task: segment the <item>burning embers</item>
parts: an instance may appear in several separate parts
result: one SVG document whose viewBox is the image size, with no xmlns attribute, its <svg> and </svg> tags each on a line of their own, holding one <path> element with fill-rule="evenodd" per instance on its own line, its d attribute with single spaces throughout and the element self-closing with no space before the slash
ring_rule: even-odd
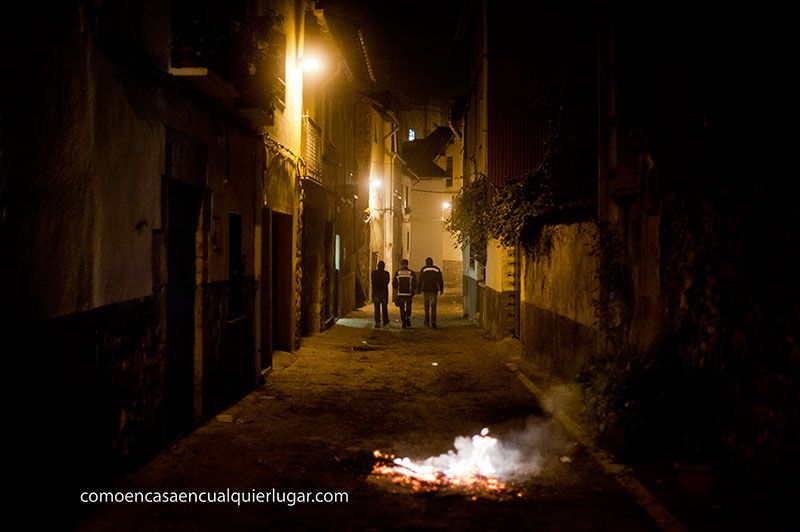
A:
<svg viewBox="0 0 800 532">
<path fill-rule="evenodd" d="M 371 473 L 375 477 L 388 479 L 393 484 L 408 488 L 415 492 L 431 492 L 441 490 L 448 490 L 470 495 L 474 498 L 481 497 L 501 498 L 522 494 L 512 493 L 512 489 L 500 479 L 508 473 L 509 466 L 517 461 L 518 453 L 504 448 L 497 439 L 489 436 L 489 430 L 485 427 L 479 434 L 471 437 L 462 436 L 455 439 L 454 446 L 456 450 L 416 463 L 408 458 L 398 458 L 390 454 L 385 454 L 378 450 L 374 451 L 375 463 Z"/>
</svg>

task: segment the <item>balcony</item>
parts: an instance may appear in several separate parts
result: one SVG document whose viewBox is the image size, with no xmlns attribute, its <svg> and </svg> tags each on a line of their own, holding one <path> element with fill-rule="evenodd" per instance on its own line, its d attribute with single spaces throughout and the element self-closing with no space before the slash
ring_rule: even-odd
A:
<svg viewBox="0 0 800 532">
<path fill-rule="evenodd" d="M 183 78 L 210 97 L 221 100 L 229 107 L 235 107 L 239 113 L 257 126 L 273 124 L 274 107 L 281 105 L 285 87 L 280 80 L 285 59 L 285 38 L 278 29 L 279 17 L 273 13 L 252 17 L 241 18 L 222 2 L 212 14 L 194 3 L 184 3 L 177 8 L 173 22 L 172 52 L 168 71 L 171 75 Z"/>
</svg>

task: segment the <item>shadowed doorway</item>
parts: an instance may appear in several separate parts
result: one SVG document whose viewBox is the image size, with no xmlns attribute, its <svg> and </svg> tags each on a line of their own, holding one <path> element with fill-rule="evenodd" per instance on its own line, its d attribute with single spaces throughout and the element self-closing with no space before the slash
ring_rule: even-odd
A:
<svg viewBox="0 0 800 532">
<path fill-rule="evenodd" d="M 202 196 L 202 188 L 169 178 L 167 188 L 168 198 L 167 241 L 168 248 L 167 318 L 166 394 L 167 414 L 167 435 L 172 438 L 189 430 L 193 424 L 194 414 L 194 355 L 196 268 L 196 236 Z"/>
</svg>

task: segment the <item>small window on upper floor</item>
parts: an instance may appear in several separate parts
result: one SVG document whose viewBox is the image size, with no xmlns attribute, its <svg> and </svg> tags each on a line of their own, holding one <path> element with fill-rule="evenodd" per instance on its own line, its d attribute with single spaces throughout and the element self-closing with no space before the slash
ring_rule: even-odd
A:
<svg viewBox="0 0 800 532">
<path fill-rule="evenodd" d="M 408 141 L 414 141 L 416 136 L 416 134 L 415 129 L 411 128 L 408 131 Z"/>
</svg>

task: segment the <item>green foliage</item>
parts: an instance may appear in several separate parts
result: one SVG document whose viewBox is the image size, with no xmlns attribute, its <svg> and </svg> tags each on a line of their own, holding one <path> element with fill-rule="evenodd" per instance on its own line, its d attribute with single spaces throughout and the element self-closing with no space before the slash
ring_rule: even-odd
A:
<svg viewBox="0 0 800 532">
<path fill-rule="evenodd" d="M 558 74 L 550 84 L 539 86 L 534 92 L 533 112 L 539 119 L 544 132 L 540 140 L 544 149 L 542 161 L 532 172 L 514 181 L 506 182 L 497 190 L 490 208 L 491 212 L 489 234 L 506 246 L 520 244 L 531 250 L 538 244 L 545 218 L 571 211 L 586 191 L 578 171 L 577 161 L 581 158 L 578 147 L 577 120 L 580 98 L 575 80 L 565 71 Z"/>
<path fill-rule="evenodd" d="M 488 217 L 487 185 L 486 180 L 482 175 L 468 182 L 465 182 L 461 190 L 454 198 L 450 214 L 444 223 L 444 227 L 455 236 L 458 243 L 462 246 L 469 244 L 473 258 L 484 265 L 486 261 L 486 249 Z"/>
<path fill-rule="evenodd" d="M 561 74 L 550 85 L 538 87 L 533 96 L 533 107 L 531 111 L 538 117 L 545 133 L 540 140 L 545 150 L 542 161 L 533 172 L 505 182 L 489 194 L 483 177 L 468 184 L 476 186 L 476 190 L 468 190 L 457 196 L 452 213 L 446 224 L 446 228 L 455 234 L 460 243 L 468 241 L 472 243 L 471 249 L 485 246 L 486 237 L 496 238 L 505 246 L 510 247 L 519 244 L 529 248 L 535 246 L 543 224 L 541 220 L 543 216 L 570 210 L 581 197 L 576 162 L 578 158 L 574 96 L 574 89 L 567 79 L 566 74 Z"/>
<path fill-rule="evenodd" d="M 509 247 L 520 243 L 529 248 L 537 242 L 536 236 L 541 230 L 541 217 L 560 211 L 571 206 L 573 200 L 557 185 L 567 166 L 562 162 L 567 158 L 564 153 L 549 151 L 542 162 L 535 171 L 519 180 L 506 182 L 498 188 L 489 206 L 487 230 L 489 235 L 499 240 L 502 245 Z"/>
</svg>

